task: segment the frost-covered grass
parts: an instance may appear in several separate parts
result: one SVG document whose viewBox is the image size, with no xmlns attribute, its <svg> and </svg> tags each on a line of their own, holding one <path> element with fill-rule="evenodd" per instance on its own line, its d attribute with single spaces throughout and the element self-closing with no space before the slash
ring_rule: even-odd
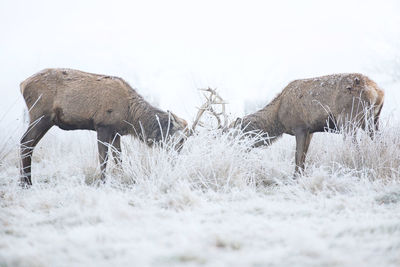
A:
<svg viewBox="0 0 400 267">
<path fill-rule="evenodd" d="M 13 140 L 1 143 L 5 148 L 0 171 L 0 266 L 267 266 L 400 266 L 400 123 L 384 124 L 380 133 L 372 140 L 362 131 L 357 133 L 356 138 L 326 133 L 315 134 L 310 147 L 305 174 L 294 181 L 292 177 L 294 169 L 294 137 L 285 136 L 269 147 L 250 149 L 253 140 L 218 131 L 204 131 L 188 139 L 180 154 L 171 149 L 149 148 L 128 136 L 123 138 L 122 169 L 110 161 L 108 169 L 108 180 L 105 185 L 95 186 L 92 182 L 99 177 L 95 133 L 50 131 L 35 150 L 33 161 L 33 187 L 28 190 L 20 189 L 17 184 L 19 159 L 17 144 L 18 136 L 1 140 Z"/>
</svg>

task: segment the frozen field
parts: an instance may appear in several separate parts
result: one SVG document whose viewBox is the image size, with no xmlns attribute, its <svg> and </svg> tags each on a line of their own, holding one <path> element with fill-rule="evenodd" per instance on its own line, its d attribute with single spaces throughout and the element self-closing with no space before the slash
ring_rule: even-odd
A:
<svg viewBox="0 0 400 267">
<path fill-rule="evenodd" d="M 0 266 L 400 266 L 400 124 L 383 122 L 383 131 L 373 142 L 361 131 L 356 142 L 335 134 L 316 134 L 311 144 L 305 174 L 296 181 L 291 180 L 294 167 L 294 137 L 285 136 L 268 148 L 249 149 L 251 140 L 240 140 L 215 131 L 205 131 L 189 139 L 180 154 L 163 149 L 150 149 L 128 137 L 123 138 L 123 171 L 110 163 L 107 184 L 99 186 L 91 185 L 91 181 L 99 177 L 94 133 L 51 131 L 36 148 L 33 163 L 33 187 L 27 191 L 17 187 L 18 171 L 17 136 L 4 139 L 1 157 L 0 186 Z"/>
<path fill-rule="evenodd" d="M 351 0 L 322 1 L 314 0 L 251 1 L 117 0 L 56 1 L 52 0 L 0 0 L 0 267 L 106 266 L 161 267 L 169 266 L 238 267 L 298 267 L 400 267 L 400 0 L 371 1 Z M 19 89 L 21 81 L 44 69 L 57 67 L 76 69 L 93 73 L 122 77 L 148 101 L 163 110 L 170 110 L 192 124 L 196 113 L 203 102 L 198 88 L 215 87 L 228 104 L 226 111 L 231 120 L 252 112 L 268 103 L 291 81 L 338 73 L 364 73 L 385 90 L 385 102 L 382 112 L 382 131 L 373 141 L 360 131 L 354 141 L 341 135 L 323 133 L 314 135 L 307 158 L 305 174 L 293 181 L 295 137 L 284 136 L 270 147 L 251 149 L 252 140 L 235 138 L 214 130 L 204 130 L 187 141 L 181 153 L 161 148 L 149 148 L 129 137 L 123 137 L 122 168 L 110 161 L 107 172 L 107 183 L 99 186 L 95 182 L 100 176 L 95 132 L 85 131 L 64 132 L 52 128 L 36 147 L 33 157 L 33 186 L 28 191 L 19 188 L 19 141 L 26 127 L 21 124 L 26 106 Z"/>
</svg>

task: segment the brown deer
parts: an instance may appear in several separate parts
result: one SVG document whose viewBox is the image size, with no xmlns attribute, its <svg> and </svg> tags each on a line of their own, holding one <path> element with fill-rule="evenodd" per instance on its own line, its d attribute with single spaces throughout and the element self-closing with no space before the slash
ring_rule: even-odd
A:
<svg viewBox="0 0 400 267">
<path fill-rule="evenodd" d="M 112 153 L 116 163 L 120 163 L 119 154 L 115 151 L 121 152 L 120 136 L 130 134 L 150 145 L 185 129 L 187 125 L 186 121 L 169 112 L 165 112 L 149 104 L 126 82 L 120 78 L 111 76 L 94 74 L 70 69 L 45 69 L 22 82 L 20 87 L 29 111 L 30 125 L 21 140 L 21 155 L 22 159 L 21 174 L 21 185 L 25 187 L 31 185 L 31 159 L 34 147 L 51 127 L 55 125 L 64 130 L 84 129 L 97 131 L 98 147 L 102 181 L 105 181 L 105 171 L 107 162 L 108 146 L 113 145 L 115 149 Z"/>
<path fill-rule="evenodd" d="M 278 96 L 262 109 L 241 119 L 237 119 L 231 126 L 240 125 L 244 132 L 253 135 L 260 134 L 266 134 L 268 138 L 255 144 L 257 146 L 270 144 L 284 133 L 294 135 L 296 139 L 295 170 L 296 175 L 304 171 L 304 165 L 307 152 L 313 133 L 326 131 L 327 128 L 341 129 L 348 123 L 355 123 L 359 127 L 370 132 L 378 129 L 378 122 L 384 99 L 384 93 L 374 81 L 361 74 L 352 73 L 350 74 L 337 74 L 308 79 L 296 80 L 288 84 Z M 366 120 L 365 111 L 373 118 L 372 127 L 376 129 L 370 129 Z"/>
</svg>

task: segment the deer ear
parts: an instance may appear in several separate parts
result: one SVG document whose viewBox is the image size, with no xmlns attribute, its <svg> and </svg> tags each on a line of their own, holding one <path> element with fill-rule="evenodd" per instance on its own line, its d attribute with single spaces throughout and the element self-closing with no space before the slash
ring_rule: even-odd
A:
<svg viewBox="0 0 400 267">
<path fill-rule="evenodd" d="M 235 126 L 238 126 L 241 121 L 241 118 L 237 117 L 239 118 L 236 118 L 235 122 Z"/>
<path fill-rule="evenodd" d="M 360 80 L 357 76 L 354 80 L 355 84 L 358 85 L 360 84 Z"/>
<path fill-rule="evenodd" d="M 170 111 L 167 112 L 169 113 L 171 117 L 171 121 L 176 125 L 178 125 L 182 127 L 183 128 L 185 128 L 187 126 L 187 122 L 184 120 L 180 118 L 176 115 Z"/>
<path fill-rule="evenodd" d="M 169 111 L 171 118 L 172 121 L 176 123 L 179 123 L 179 118 L 173 113 Z"/>
<path fill-rule="evenodd" d="M 237 117 L 239 118 L 235 118 L 237 119 L 233 122 L 233 127 L 237 127 L 241 122 L 241 118 Z"/>
</svg>

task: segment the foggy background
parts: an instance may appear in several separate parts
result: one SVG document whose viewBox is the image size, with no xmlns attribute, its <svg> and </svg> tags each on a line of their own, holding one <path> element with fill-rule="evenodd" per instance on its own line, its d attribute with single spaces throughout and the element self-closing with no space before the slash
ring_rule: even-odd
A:
<svg viewBox="0 0 400 267">
<path fill-rule="evenodd" d="M 0 5 L 0 127 L 5 129 L 21 120 L 25 105 L 19 90 L 19 82 L 44 68 L 55 67 L 73 68 L 95 73 L 114 75 L 124 78 L 148 100 L 165 110 L 170 109 L 191 123 L 203 99 L 197 89 L 207 87 L 217 88 L 229 104 L 229 110 L 232 116 L 241 116 L 267 103 L 291 80 L 341 72 L 360 72 L 368 75 L 386 90 L 386 100 L 383 115 L 396 113 L 398 84 L 396 70 L 400 69 L 399 46 L 400 5 L 398 1 L 182 1 L 14 1 L 1 0 Z"/>
</svg>

